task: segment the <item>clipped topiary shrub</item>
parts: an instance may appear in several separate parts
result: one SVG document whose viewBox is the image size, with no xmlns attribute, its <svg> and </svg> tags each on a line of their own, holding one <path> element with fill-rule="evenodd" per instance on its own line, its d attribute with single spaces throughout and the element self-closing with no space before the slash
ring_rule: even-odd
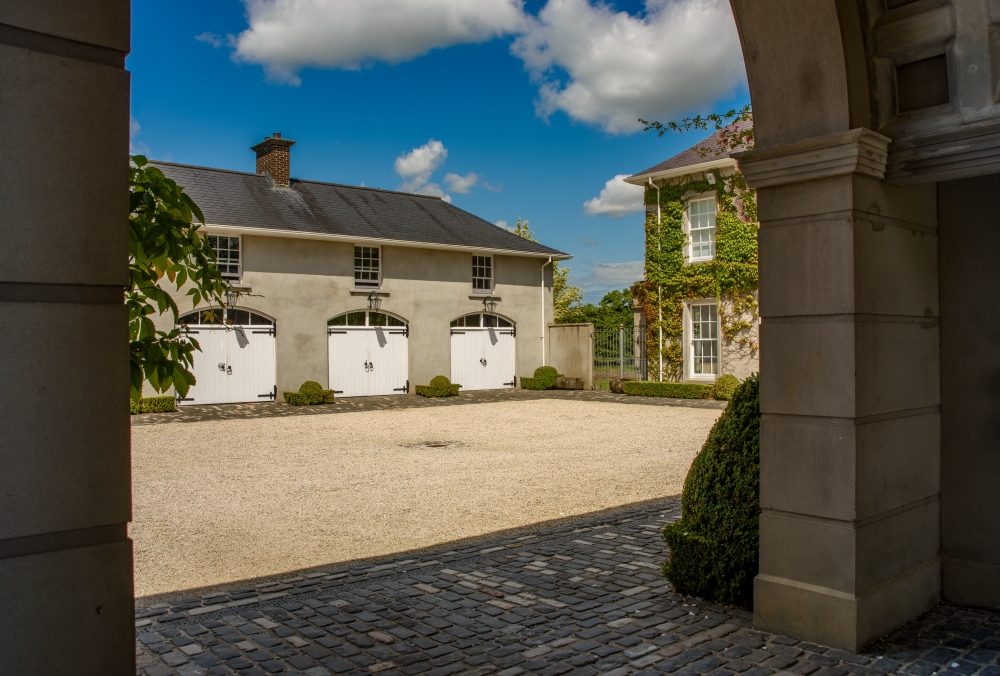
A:
<svg viewBox="0 0 1000 676">
<path fill-rule="evenodd" d="M 421 396 L 430 397 L 435 397 L 458 396 L 461 385 L 457 384 L 453 384 L 446 376 L 436 376 L 430 382 L 429 386 L 416 386 L 416 393 Z"/>
<path fill-rule="evenodd" d="M 177 409 L 175 396 L 169 395 L 164 396 L 146 397 L 141 398 L 138 402 L 130 400 L 130 411 L 132 415 L 144 413 L 171 412 Z"/>
<path fill-rule="evenodd" d="M 712 398 L 719 400 L 729 401 L 740 384 L 740 380 L 731 374 L 722 374 L 716 381 L 712 389 Z"/>
<path fill-rule="evenodd" d="M 687 383 L 639 381 L 625 381 L 620 384 L 625 394 L 636 396 L 665 397 L 692 399 L 707 399 L 712 395 L 713 386 Z"/>
<path fill-rule="evenodd" d="M 759 535 L 759 445 L 760 415 L 758 375 L 754 374 L 738 387 L 725 411 L 716 423 L 686 477 L 682 499 L 682 516 L 680 520 L 665 527 L 661 536 L 670 548 L 669 558 L 663 565 L 663 573 L 677 592 L 751 609 L 753 600 L 753 580 L 758 571 Z"/>
<path fill-rule="evenodd" d="M 335 398 L 334 391 L 323 389 L 321 385 L 315 381 L 306 381 L 300 387 L 298 392 L 284 392 L 283 396 L 286 403 L 297 406 L 333 403 Z"/>
<path fill-rule="evenodd" d="M 322 387 L 317 381 L 306 381 L 299 387 L 299 393 L 309 395 L 314 395 L 319 394 L 324 391 Z"/>
<path fill-rule="evenodd" d="M 522 389 L 535 390 L 542 390 L 555 389 L 559 377 L 562 377 L 553 366 L 544 366 L 536 369 L 533 377 L 523 377 L 520 379 Z"/>
</svg>

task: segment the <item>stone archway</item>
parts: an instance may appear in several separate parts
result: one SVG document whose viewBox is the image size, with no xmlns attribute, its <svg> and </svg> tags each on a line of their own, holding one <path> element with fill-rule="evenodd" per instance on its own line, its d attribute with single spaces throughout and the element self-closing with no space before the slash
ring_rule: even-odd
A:
<svg viewBox="0 0 1000 676">
<path fill-rule="evenodd" d="M 995 287 L 984 265 L 974 271 L 951 258 L 959 223 L 952 205 L 964 204 L 964 235 L 1000 254 L 983 191 L 1000 187 L 996 176 L 963 183 L 958 179 L 1000 171 L 1000 111 L 992 95 L 1000 70 L 987 54 L 988 28 L 1000 21 L 985 0 L 957 0 L 932 6 L 912 0 L 731 0 L 744 51 L 755 118 L 757 149 L 736 156 L 749 184 L 758 189 L 760 233 L 761 351 L 761 560 L 755 587 L 755 627 L 853 650 L 932 607 L 942 598 L 980 605 L 995 605 L 1000 594 L 1000 547 L 975 534 L 977 527 L 996 534 L 997 497 L 969 472 L 976 463 L 996 481 L 1000 465 L 987 451 L 998 441 L 986 406 L 969 415 L 961 402 L 971 394 L 995 405 L 997 396 L 982 378 L 972 393 L 957 386 L 965 376 L 955 336 L 974 328 L 962 316 L 961 287 Z M 972 358 L 994 367 L 998 361 L 986 343 L 978 341 Z M 997 320 L 987 319 L 988 331 L 998 330 Z"/>
</svg>

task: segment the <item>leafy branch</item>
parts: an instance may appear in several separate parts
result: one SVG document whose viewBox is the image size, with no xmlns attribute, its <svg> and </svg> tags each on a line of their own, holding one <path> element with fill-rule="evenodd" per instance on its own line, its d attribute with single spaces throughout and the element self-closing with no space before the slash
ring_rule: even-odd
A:
<svg viewBox="0 0 1000 676">
<path fill-rule="evenodd" d="M 687 117 L 678 122 L 670 121 L 665 124 L 657 121 L 648 121 L 640 118 L 638 121 L 645 126 L 643 132 L 656 131 L 660 138 L 669 131 L 683 133 L 696 129 L 709 130 L 710 125 L 715 129 L 719 148 L 702 147 L 698 149 L 704 157 L 710 154 L 720 157 L 724 154 L 754 148 L 755 144 L 752 109 L 750 103 L 738 110 L 734 109 L 722 114 L 713 113 L 703 116 Z"/>
<path fill-rule="evenodd" d="M 129 257 L 129 283 L 125 291 L 125 303 L 129 313 L 131 399 L 140 400 L 144 381 L 148 381 L 157 392 L 166 392 L 172 385 L 182 398 L 196 380 L 191 372 L 194 350 L 201 350 L 198 342 L 178 327 L 166 332 L 156 329 L 151 315 L 171 312 L 175 328 L 179 319 L 178 306 L 160 281 L 166 278 L 179 290 L 186 285 L 194 307 L 203 302 L 209 305 L 209 312 L 215 314 L 214 304 L 222 311 L 228 286 L 217 266 L 215 252 L 198 231 L 205 220 L 200 209 L 181 187 L 155 167 L 148 167 L 145 156 L 138 155 L 131 157 L 130 174 Z"/>
</svg>

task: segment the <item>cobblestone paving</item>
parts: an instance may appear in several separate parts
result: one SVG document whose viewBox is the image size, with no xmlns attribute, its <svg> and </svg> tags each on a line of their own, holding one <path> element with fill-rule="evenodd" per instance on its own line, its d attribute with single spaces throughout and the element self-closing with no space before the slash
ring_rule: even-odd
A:
<svg viewBox="0 0 1000 676">
<path fill-rule="evenodd" d="M 337 569 L 201 597 L 182 598 L 136 609 L 138 673 L 147 676 L 239 674 L 243 676 L 417 675 L 516 676 L 520 674 L 600 676 L 772 676 L 878 676 L 894 673 L 922 676 L 937 674 L 1000 676 L 1000 613 L 942 606 L 895 632 L 860 655 L 754 631 L 750 613 L 675 595 L 658 572 L 666 551 L 658 535 L 663 524 L 680 516 L 678 501 L 668 500 L 656 505 L 447 551 L 435 550 L 349 569 Z"/>
<path fill-rule="evenodd" d="M 185 406 L 174 412 L 132 415 L 132 426 L 180 422 L 194 422 L 229 419 L 276 417 L 341 413 L 345 412 L 437 407 L 508 401 L 548 399 L 594 401 L 642 405 L 724 409 L 727 402 L 719 401 L 630 396 L 601 391 L 537 391 L 514 389 L 510 390 L 486 390 L 465 392 L 456 397 L 433 398 L 400 395 L 344 398 L 336 400 L 334 404 L 313 406 L 293 406 L 280 402 Z"/>
</svg>

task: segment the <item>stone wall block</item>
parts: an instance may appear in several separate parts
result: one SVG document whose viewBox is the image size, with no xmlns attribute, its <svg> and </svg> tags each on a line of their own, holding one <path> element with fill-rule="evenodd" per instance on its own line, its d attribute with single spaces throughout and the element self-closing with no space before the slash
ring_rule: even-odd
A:
<svg viewBox="0 0 1000 676">
<path fill-rule="evenodd" d="M 922 317 L 939 317 L 937 260 L 938 241 L 935 233 L 916 228 L 908 229 L 898 224 L 889 225 L 878 216 L 856 213 L 853 221 L 855 274 L 856 311 L 862 313 Z"/>
<path fill-rule="evenodd" d="M 130 52 L 130 2 L 126 0 L 44 0 L 36 2 L 0 2 L 0 23 L 20 28 L 106 48 L 125 53 Z"/>
<path fill-rule="evenodd" d="M 131 676 L 135 675 L 132 541 L 61 550 L 0 560 L 0 634 L 4 648 L 2 659 L 3 673 L 12 675 L 55 676 L 66 674 L 91 674 L 105 676 Z"/>
<path fill-rule="evenodd" d="M 41 303 L 0 303 L 0 345 L 4 345 L 3 382 L 17 385 L 0 388 L 0 406 L 6 413 L 0 448 L 0 539 L 127 522 L 131 519 L 130 433 L 129 420 L 127 317 L 124 305 L 101 305 Z"/>
<path fill-rule="evenodd" d="M 838 216 L 830 219 L 822 218 L 760 228 L 759 236 L 760 281 L 761 313 L 764 318 L 803 315 L 847 314 L 855 310 L 853 226 L 847 216 Z"/>
<path fill-rule="evenodd" d="M 760 464 L 761 508 L 785 511 L 847 521 L 855 518 L 856 450 L 856 429 L 853 420 L 842 418 L 827 418 L 765 414 L 761 423 L 761 445 L 773 452 L 762 455 Z"/>
<path fill-rule="evenodd" d="M 763 414 L 774 413 L 808 416 L 853 417 L 855 413 L 855 321 L 849 316 L 805 317 L 791 319 L 765 319 L 761 324 L 761 371 L 767 375 L 761 381 L 761 409 Z"/>
<path fill-rule="evenodd" d="M 936 406 L 940 405 L 940 386 L 938 324 L 936 320 L 920 320 L 879 317 L 859 320 L 856 324 L 857 416 L 862 417 Z"/>
<path fill-rule="evenodd" d="M 926 413 L 864 423 L 857 426 L 856 441 L 857 455 L 855 461 L 857 469 L 856 492 L 856 518 L 864 519 L 937 495 L 940 491 L 940 414 L 934 410 Z"/>
<path fill-rule="evenodd" d="M 932 560 L 936 560 L 939 543 L 939 503 L 936 497 L 928 502 L 866 522 L 860 522 L 856 532 L 856 594 L 862 596 L 879 586 L 911 571 Z"/>
<path fill-rule="evenodd" d="M 129 74 L 122 69 L 0 45 L 0 115 L 6 132 L 0 135 L 0 155 L 5 163 L 0 175 L 0 202 L 3 206 L 0 233 L 0 281 L 47 283 L 125 285 L 127 278 L 127 213 L 128 137 L 121 131 L 129 128 Z M 3 3 L 3 7 L 27 8 L 29 3 Z"/>
<path fill-rule="evenodd" d="M 857 553 L 856 532 L 852 522 L 818 518 L 787 513 L 764 511 L 760 518 L 760 575 L 794 580 L 798 583 L 811 585 L 845 594 L 854 594 L 856 581 L 855 560 Z"/>
<path fill-rule="evenodd" d="M 754 629 L 798 638 L 853 652 L 858 649 L 858 604 L 851 594 L 833 593 L 811 585 L 797 584 L 791 580 L 760 575 L 754 581 Z"/>
</svg>

